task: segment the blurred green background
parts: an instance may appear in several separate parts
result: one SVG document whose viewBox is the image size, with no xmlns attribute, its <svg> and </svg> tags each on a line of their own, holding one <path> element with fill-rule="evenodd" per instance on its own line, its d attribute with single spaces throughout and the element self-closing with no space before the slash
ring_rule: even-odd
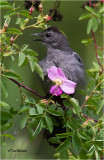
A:
<svg viewBox="0 0 104 160">
<path fill-rule="evenodd" d="M 81 7 L 84 2 L 85 1 L 61 1 L 60 10 L 60 11 L 63 16 L 63 17 L 62 21 L 56 22 L 54 21 L 50 22 L 51 27 L 52 26 L 56 26 L 66 34 L 69 41 L 69 43 L 72 49 L 78 53 L 82 58 L 85 65 L 85 70 L 89 69 L 92 66 L 92 62 L 97 60 L 96 59 L 93 41 L 92 42 L 88 47 L 85 47 L 82 43 L 81 45 L 81 40 L 90 37 L 86 33 L 87 20 L 81 21 L 78 20 L 81 14 L 83 14 L 86 12 Z M 21 116 L 19 116 L 19 115 L 15 117 L 14 124 L 11 130 L 7 132 L 15 136 L 15 140 L 14 141 L 10 139 L 6 141 L 6 145 L 2 146 L 2 152 L 1 150 L 2 158 L 3 159 L 54 159 L 53 155 L 55 150 L 53 147 L 49 145 L 47 141 L 43 138 L 43 133 L 42 133 L 34 140 L 30 140 L 27 129 L 20 130 L 19 121 L 20 123 Z M 10 58 L 6 58 L 5 62 L 7 70 L 11 68 L 15 71 L 20 74 L 23 80 L 25 85 L 37 91 L 42 95 L 44 95 L 44 93 L 41 88 L 36 76 L 35 72 L 32 73 L 29 65 L 24 66 L 19 68 L 17 65 L 17 56 L 13 62 Z M 24 44 L 29 44 L 29 48 L 30 48 L 36 51 L 39 55 L 38 54 L 38 59 L 40 60 L 44 57 L 46 50 L 46 48 L 39 42 L 31 42 L 34 38 L 31 34 L 43 31 L 40 29 L 28 28 L 23 31 L 23 35 L 19 36 L 15 42 L 16 43 L 20 46 Z M 5 80 L 7 84 L 9 95 L 7 99 L 5 99 L 2 95 L 2 99 L 15 108 L 16 108 L 20 105 L 20 101 L 21 97 L 19 91 L 18 86 L 12 82 L 7 79 L 5 79 Z M 44 1 L 43 5 L 44 7 L 44 15 L 48 13 L 49 9 L 53 8 L 54 1 Z M 100 35 L 98 30 L 96 34 L 95 33 L 97 44 L 101 46 L 103 41 L 103 38 L 101 34 Z M 13 152 L 8 152 L 9 149 L 24 149 L 28 151 L 26 152 L 17 153 Z M 22 1 L 16 1 L 17 6 L 19 6 L 22 11 L 24 8 L 24 2 Z M 15 27 L 16 16 L 13 16 L 10 25 L 11 28 Z M 1 19 L 2 25 L 4 24 L 4 20 L 3 16 L 6 12 L 8 10 L 2 10 Z M 29 96 L 32 96 L 36 98 L 34 95 L 26 90 L 23 89 L 21 90 Z M 34 12 L 34 16 L 36 16 L 40 13 L 35 10 Z M 88 82 L 89 78 L 86 74 L 86 82 L 87 80 Z M 30 24 L 31 24 L 35 23 L 31 19 Z M 99 30 L 103 30 L 101 25 Z M 15 1 L 8 1 L 11 3 L 15 2 Z"/>
</svg>

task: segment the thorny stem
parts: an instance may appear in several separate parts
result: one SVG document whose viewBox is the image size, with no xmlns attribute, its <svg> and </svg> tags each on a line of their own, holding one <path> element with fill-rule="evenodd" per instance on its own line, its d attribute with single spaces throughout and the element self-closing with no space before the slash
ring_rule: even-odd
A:
<svg viewBox="0 0 104 160">
<path fill-rule="evenodd" d="M 11 78 L 9 78 L 10 80 L 17 84 L 17 85 L 22 87 L 36 95 L 41 98 L 45 98 L 42 96 L 37 92 L 33 90 L 22 84 L 15 80 Z"/>
</svg>

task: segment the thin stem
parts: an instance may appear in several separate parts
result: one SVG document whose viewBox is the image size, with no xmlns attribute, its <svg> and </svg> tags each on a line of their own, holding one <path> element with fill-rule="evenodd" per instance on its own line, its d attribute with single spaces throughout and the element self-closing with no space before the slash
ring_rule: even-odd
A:
<svg viewBox="0 0 104 160">
<path fill-rule="evenodd" d="M 95 48 L 96 56 L 98 62 L 101 67 L 102 67 L 102 66 L 99 60 L 97 52 L 97 48 L 98 48 L 96 43 L 94 31 L 92 29 L 92 33 L 94 41 Z"/>
<path fill-rule="evenodd" d="M 85 114 L 81 113 L 81 115 L 88 119 L 91 119 L 95 121 L 96 122 L 97 122 L 99 121 L 95 119 L 87 116 Z"/>
<path fill-rule="evenodd" d="M 42 96 L 37 92 L 33 90 L 22 84 L 15 80 L 11 78 L 9 78 L 10 80 L 17 84 L 17 85 L 22 87 L 31 92 L 37 96 L 41 98 L 45 98 Z"/>
</svg>

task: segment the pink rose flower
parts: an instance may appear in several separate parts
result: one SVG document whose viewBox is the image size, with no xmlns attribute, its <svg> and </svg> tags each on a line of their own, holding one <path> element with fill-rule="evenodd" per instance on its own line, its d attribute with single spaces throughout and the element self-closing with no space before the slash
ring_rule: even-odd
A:
<svg viewBox="0 0 104 160">
<path fill-rule="evenodd" d="M 62 68 L 58 68 L 54 66 L 51 66 L 49 70 L 48 68 L 48 78 L 56 84 L 52 86 L 50 90 L 50 93 L 57 96 L 62 94 L 64 92 L 67 94 L 73 94 L 75 91 L 76 83 L 72 81 L 67 79 L 65 76 L 65 75 L 61 69 Z"/>
</svg>

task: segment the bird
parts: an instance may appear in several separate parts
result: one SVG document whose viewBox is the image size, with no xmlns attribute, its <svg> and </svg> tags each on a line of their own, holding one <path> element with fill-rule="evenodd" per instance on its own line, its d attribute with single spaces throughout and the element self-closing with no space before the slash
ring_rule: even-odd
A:
<svg viewBox="0 0 104 160">
<path fill-rule="evenodd" d="M 74 51 L 73 50 L 70 46 L 67 38 L 57 27 L 53 26 L 48 28 L 47 29 L 40 33 L 36 33 L 32 35 L 39 36 L 40 38 L 33 40 L 36 41 L 41 41 L 43 45 L 45 45 L 47 49 L 47 51 L 45 56 L 41 61 L 40 59 L 39 64 L 43 70 L 44 76 L 44 81 L 41 81 L 42 87 L 47 96 L 48 94 L 49 96 L 49 91 L 52 85 L 52 83 L 49 79 L 47 70 L 52 66 L 58 67 L 61 68 L 67 79 L 72 81 L 76 83 L 77 84 L 77 88 L 81 88 L 81 86 L 83 86 L 85 81 L 84 64 L 81 57 L 80 58 L 79 54 Z"/>
<path fill-rule="evenodd" d="M 47 50 L 45 57 L 41 60 L 40 59 L 39 64 L 43 70 L 44 76 L 44 81 L 41 80 L 41 84 L 43 89 L 46 94 L 45 98 L 49 98 L 51 96 L 49 92 L 52 85 L 53 85 L 51 81 L 49 79 L 47 70 L 52 66 L 54 66 L 58 68 L 61 68 L 67 79 L 72 81 L 76 83 L 77 84 L 77 88 L 79 88 L 83 85 L 84 85 L 85 80 L 84 68 L 84 64 L 81 57 L 80 58 L 79 54 L 74 51 L 73 50 L 70 46 L 67 38 L 57 27 L 53 26 L 48 28 L 47 29 L 40 33 L 36 33 L 32 35 L 38 36 L 41 37 L 33 40 L 42 42 L 42 44 L 46 46 Z M 65 133 L 66 131 L 66 129 L 62 127 L 62 119 L 59 117 L 51 116 L 52 119 L 53 117 L 58 124 L 58 126 L 54 126 L 54 128 L 51 134 L 46 129 L 44 132 L 44 137 L 47 139 L 52 138 L 50 137 L 55 137 L 55 135 L 61 133 Z M 63 106 L 63 100 L 65 100 L 60 97 L 62 96 L 53 96 L 53 100 L 56 102 L 58 102 L 62 107 L 64 111 L 65 109 Z M 52 144 L 49 142 L 50 144 L 56 148 L 57 146 L 58 148 L 58 144 Z M 72 94 L 71 96 L 73 96 Z"/>
</svg>

